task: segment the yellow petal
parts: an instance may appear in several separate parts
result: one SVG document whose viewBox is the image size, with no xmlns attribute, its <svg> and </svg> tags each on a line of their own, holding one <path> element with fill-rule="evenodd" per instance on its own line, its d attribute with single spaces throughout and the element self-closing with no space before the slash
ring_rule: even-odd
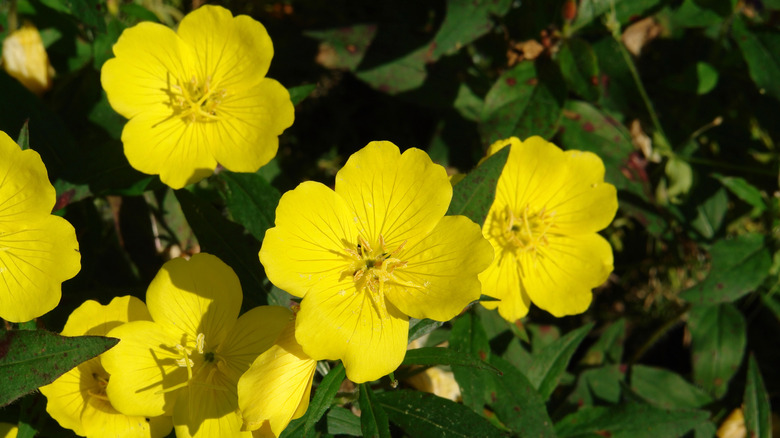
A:
<svg viewBox="0 0 780 438">
<path fill-rule="evenodd" d="M 416 287 L 393 284 L 389 285 L 386 297 L 404 313 L 415 318 L 428 318 L 440 321 L 446 321 L 458 315 L 469 303 L 478 299 L 481 293 L 481 285 L 476 276 L 491 263 L 493 256 L 493 248 L 483 236 L 479 226 L 464 216 L 445 216 L 430 233 L 415 245 L 400 253 L 397 257 L 407 262 L 406 267 L 396 269 L 394 273 L 398 278 Z"/>
<path fill-rule="evenodd" d="M 125 155 L 132 166 L 142 172 L 149 174 L 159 174 L 162 181 L 176 190 L 188 184 L 196 182 L 212 174 L 217 164 L 209 149 L 210 142 L 214 140 L 210 134 L 212 128 L 205 124 L 195 122 L 189 123 L 171 114 L 168 109 L 146 111 L 137 115 L 127 122 L 122 133 Z"/>
<path fill-rule="evenodd" d="M 480 304 L 489 309 L 498 308 L 499 314 L 509 322 L 513 322 L 523 317 L 528 313 L 531 302 L 520 277 L 520 269 L 516 259 L 514 253 L 501 250 L 497 247 L 496 258 L 486 270 L 479 275 L 483 290 L 483 294 L 499 299 L 501 301 L 485 301 Z"/>
<path fill-rule="evenodd" d="M 592 299 L 592 288 L 600 285 L 606 280 L 613 268 L 613 258 L 611 246 L 605 239 L 596 233 L 576 236 L 549 236 L 549 244 L 535 260 L 527 253 L 521 262 L 527 273 L 522 277 L 529 295 L 534 304 L 557 317 L 581 313 L 586 310 Z"/>
<path fill-rule="evenodd" d="M 41 392 L 47 399 L 46 411 L 64 428 L 70 429 L 80 436 L 86 436 L 81 419 L 82 413 L 95 408 L 93 404 L 87 403 L 87 399 L 91 396 L 87 393 L 88 386 L 84 385 L 86 375 L 92 380 L 91 376 L 96 367 L 100 367 L 98 358 L 93 358 L 68 371 L 50 384 L 39 388 Z"/>
<path fill-rule="evenodd" d="M 218 258 L 210 254 L 200 253 L 194 255 L 189 261 L 182 258 L 174 259 L 166 262 L 152 281 L 147 292 L 147 306 L 155 322 L 173 327 L 177 333 L 185 333 L 194 338 L 201 333 L 207 335 L 206 342 L 210 345 L 220 345 L 236 322 L 242 302 L 242 292 L 238 278 L 232 269 Z M 179 342 L 178 338 L 174 343 L 167 345 L 174 345 Z"/>
<path fill-rule="evenodd" d="M 163 392 L 187 380 L 187 370 L 175 362 L 182 356 L 171 347 L 182 341 L 176 334 L 167 331 L 159 324 L 149 321 L 137 321 L 124 324 L 111 330 L 107 336 L 119 338 L 120 342 L 100 357 L 105 370 L 111 375 L 106 391 L 113 407 L 126 415 L 139 416 L 150 416 L 168 415 L 172 413 L 177 391 Z"/>
<path fill-rule="evenodd" d="M 179 398 L 176 402 L 173 414 L 174 426 L 177 438 L 191 438 L 232 437 L 251 438 L 251 432 L 241 432 L 242 421 L 239 413 L 235 383 L 232 388 L 223 384 L 226 382 L 216 382 L 219 389 L 207 387 L 202 385 L 192 385 L 179 391 Z"/>
<path fill-rule="evenodd" d="M 186 15 L 179 25 L 177 32 L 179 37 L 198 54 L 197 59 L 193 64 L 194 72 L 204 78 L 210 76 L 216 87 L 230 87 L 238 85 L 245 89 L 251 88 L 267 73 L 273 54 L 273 47 L 270 37 L 262 24 L 245 15 L 235 17 L 224 7 L 206 5 Z"/>
<path fill-rule="evenodd" d="M 293 123 L 294 110 L 288 91 L 277 81 L 265 78 L 253 87 L 225 98 L 219 107 L 220 120 L 215 123 L 206 124 L 207 132 L 210 139 L 210 149 L 215 159 L 227 169 L 237 172 L 253 172 L 269 162 L 276 154 L 278 147 L 278 136 Z"/>
<path fill-rule="evenodd" d="M 444 168 L 432 162 L 429 156 L 423 151 L 413 148 L 400 154 L 398 147 L 388 141 L 374 141 L 351 156 L 343 168 L 337 173 L 335 189 L 358 218 L 358 229 L 367 242 L 374 243 L 381 234 L 389 248 L 396 248 L 405 241 L 413 245 L 432 230 L 447 211 L 452 195 L 452 188 Z"/>
<path fill-rule="evenodd" d="M 80 256 L 74 228 L 64 218 L 48 215 L 32 222 L 6 224 L 0 223 L 0 300 L 0 318 L 15 322 L 24 322 L 45 314 L 58 304 L 61 296 L 61 283 L 77 274 L 80 268 Z"/>
<path fill-rule="evenodd" d="M 220 369 L 234 382 L 238 382 L 239 377 L 246 371 L 257 357 L 272 346 L 283 330 L 293 319 L 292 313 L 289 309 L 278 306 L 260 306 L 250 310 L 242 315 L 219 348 L 219 353 L 225 360 L 226 369 Z"/>
<path fill-rule="evenodd" d="M 188 81 L 193 73 L 188 68 L 191 62 L 190 48 L 186 47 L 176 33 L 164 25 L 148 22 L 144 22 L 124 30 L 112 50 L 116 57 L 105 62 L 101 70 L 101 82 L 110 104 L 115 111 L 129 119 L 147 111 L 173 113 L 171 103 L 173 96 L 170 92 L 172 86 L 178 85 L 181 80 Z"/>
<path fill-rule="evenodd" d="M 151 321 L 152 319 L 143 301 L 133 296 L 114 297 L 106 307 L 93 300 L 86 301 L 71 313 L 61 333 L 64 336 L 79 336 L 83 335 L 104 336 L 113 328 L 130 321 L 143 320 Z"/>
<path fill-rule="evenodd" d="M 341 279 L 342 273 L 348 264 L 348 256 L 344 251 L 347 245 L 357 241 L 354 215 L 350 212 L 345 203 L 337 194 L 322 184 L 313 182 L 304 182 L 295 189 L 284 194 L 279 202 L 276 212 L 276 227 L 267 230 L 259 255 L 268 277 L 276 286 L 296 296 L 302 297 L 311 289 L 318 289 L 340 283 L 343 289 L 354 284 L 351 277 Z"/>
<path fill-rule="evenodd" d="M 301 302 L 301 307 L 296 319 L 296 339 L 302 346 L 306 354 L 314 359 L 342 360 L 346 369 L 347 377 L 355 383 L 360 383 L 375 380 L 395 370 L 400 364 L 405 354 L 408 337 L 408 317 L 402 313 L 388 301 L 380 299 L 376 303 L 370 292 L 356 292 L 353 285 L 352 289 L 340 290 L 336 287 L 307 294 Z"/>
<path fill-rule="evenodd" d="M 55 190 L 49 181 L 46 169 L 38 153 L 30 149 L 24 151 L 5 133 L 0 130 L 0 186 L 0 223 L 33 220 L 42 215 L 49 215 L 55 203 Z"/>
<path fill-rule="evenodd" d="M 0 438 L 16 438 L 18 433 L 18 426 L 15 424 L 0 422 Z"/>
<path fill-rule="evenodd" d="M 280 336 L 275 345 L 258 357 L 238 382 L 238 398 L 245 429 L 250 430 L 260 429 L 267 421 L 274 436 L 279 436 L 292 419 L 302 415 L 308 406 L 316 362 L 304 353 L 301 347 L 295 339 L 295 322 L 291 321 Z"/>
</svg>

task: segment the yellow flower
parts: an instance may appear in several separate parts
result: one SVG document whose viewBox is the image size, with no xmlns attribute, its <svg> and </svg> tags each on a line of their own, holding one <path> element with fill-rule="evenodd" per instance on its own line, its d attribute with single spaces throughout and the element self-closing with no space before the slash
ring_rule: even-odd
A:
<svg viewBox="0 0 780 438">
<path fill-rule="evenodd" d="M 409 317 L 448 320 L 457 315 L 470 302 L 479 299 L 481 287 L 477 276 L 492 260 L 492 250 L 474 223 L 462 216 L 444 216 L 451 200 L 452 190 L 445 169 L 433 163 L 424 151 L 410 148 L 402 154 L 391 142 L 372 142 L 352 156 L 336 176 L 335 191 L 317 182 L 305 182 L 283 195 L 276 211 L 276 227 L 267 231 L 259 256 L 269 278 L 276 286 L 303 299 L 296 321 L 296 338 L 307 355 L 315 359 L 342 359 L 350 380 L 358 383 L 374 380 L 395 370 L 403 359 L 407 346 Z"/>
<path fill-rule="evenodd" d="M 32 150 L 23 150 L 7 135 L 0 130 L 0 318 L 13 322 L 25 322 L 45 314 L 57 305 L 61 296 L 61 283 L 77 274 L 80 269 L 80 257 L 74 227 L 62 217 L 50 215 L 55 203 L 55 191 L 48 179 L 46 169 L 38 153 Z"/>
<path fill-rule="evenodd" d="M 289 310 L 281 307 L 265 306 L 255 308 L 238 317 L 242 299 L 240 283 L 233 270 L 215 256 L 201 253 L 193 256 L 189 261 L 179 258 L 166 262 L 153 280 L 147 292 L 147 305 L 153 321 L 135 321 L 113 328 L 107 335 L 121 339 L 119 344 L 102 355 L 103 366 L 111 376 L 107 388 L 107 394 L 115 408 L 126 415 L 147 416 L 172 415 L 177 437 L 212 437 L 251 436 L 250 432 L 241 432 L 242 420 L 238 413 L 237 382 L 257 356 L 271 346 L 291 317 Z"/>
<path fill-rule="evenodd" d="M 239 380 L 238 385 L 238 401 L 246 430 L 255 431 L 254 435 L 264 437 L 278 437 L 291 421 L 304 415 L 308 407 L 312 383 L 317 362 L 305 354 L 295 338 L 295 321 L 291 318 L 274 345 L 259 356 Z"/>
<path fill-rule="evenodd" d="M 74 368 L 40 390 L 47 398 L 47 412 L 63 427 L 73 430 L 77 435 L 89 437 L 120 436 L 129 438 L 160 437 L 166 436 L 172 430 L 172 423 L 170 417 L 125 416 L 115 409 L 106 395 L 106 386 L 111 377 L 101 365 L 101 355 Z M 130 321 L 151 320 L 148 310 L 142 301 L 133 296 L 115 297 L 106 307 L 93 300 L 86 301 L 71 314 L 61 334 L 65 336 L 75 336 L 88 335 L 105 336 L 111 329 Z"/>
<path fill-rule="evenodd" d="M 600 158 L 592 153 L 572 150 L 565 152 L 540 137 L 531 137 L 523 142 L 513 137 L 493 144 L 488 151 L 488 156 L 507 146 L 511 147 L 507 162 L 497 183 L 495 200 L 483 226 L 483 233 L 493 246 L 496 256 L 489 268 L 480 274 L 484 294 L 500 298 L 500 302 L 480 302 L 487 308 L 496 308 L 504 319 L 514 321 L 526 315 L 531 302 L 556 316 L 576 314 L 586 310 L 592 299 L 591 289 L 603 283 L 613 268 L 613 255 L 609 243 L 596 233 L 611 222 L 617 210 L 616 187 L 604 182 L 604 166 Z"/>
<path fill-rule="evenodd" d="M 197 181 L 212 174 L 218 162 L 231 171 L 253 172 L 273 158 L 278 148 L 278 136 L 294 122 L 293 106 L 287 90 L 276 81 L 265 77 L 273 54 L 272 42 L 263 25 L 245 15 L 234 16 L 226 9 L 216 6 L 204 6 L 187 15 L 181 22 L 176 32 L 160 24 L 145 22 L 125 30 L 113 48 L 116 57 L 106 62 L 102 68 L 101 80 L 111 106 L 120 114 L 129 119 L 122 133 L 125 153 L 131 165 L 145 174 L 159 174 L 162 181 L 175 189 Z"/>
<path fill-rule="evenodd" d="M 33 93 L 40 95 L 51 88 L 52 83 L 51 78 L 53 71 L 38 30 L 32 24 L 25 24 L 23 27 L 11 33 L 4 39 L 2 47 L 2 55 L 3 67 L 9 75 L 15 78 Z"/>
</svg>

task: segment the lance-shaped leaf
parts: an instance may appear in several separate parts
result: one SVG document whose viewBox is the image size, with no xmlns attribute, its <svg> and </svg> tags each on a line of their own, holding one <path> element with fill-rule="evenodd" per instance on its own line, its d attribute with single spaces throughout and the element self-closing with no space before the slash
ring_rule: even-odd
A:
<svg viewBox="0 0 780 438">
<path fill-rule="evenodd" d="M 77 365 L 106 351 L 117 343 L 118 339 L 95 336 L 65 337 L 43 330 L 14 330 L 10 331 L 0 330 L 0 408 L 41 386 L 48 384 Z"/>
<path fill-rule="evenodd" d="M 302 85 L 288 89 L 292 103 L 295 107 L 301 102 L 307 98 L 316 88 L 316 84 L 305 84 L 307 85 Z"/>
<path fill-rule="evenodd" d="M 667 410 L 637 403 L 626 403 L 608 407 L 585 407 L 566 417 L 556 424 L 556 431 L 559 438 L 598 436 L 614 438 L 639 438 L 678 437 L 707 422 L 710 412 L 698 410 Z"/>
<path fill-rule="evenodd" d="M 580 344 L 593 326 L 593 322 L 583 327 L 574 330 L 556 341 L 548 345 L 537 354 L 533 354 L 533 362 L 530 368 L 526 372 L 528 379 L 535 388 L 537 388 L 543 399 L 547 400 L 555 389 L 571 358 Z"/>
<path fill-rule="evenodd" d="M 706 304 L 726 302 L 731 302 L 752 291 L 761 284 L 768 274 L 771 264 L 771 258 L 769 250 L 764 246 L 764 237 L 756 232 L 742 235 L 730 240 L 720 240 L 713 245 L 710 252 L 712 262 L 709 275 L 700 283 L 681 293 L 680 297 L 694 304 Z"/>
<path fill-rule="evenodd" d="M 451 203 L 447 215 L 464 215 L 476 223 L 482 225 L 495 198 L 495 190 L 498 179 L 506 163 L 510 148 L 505 148 L 489 157 L 453 187 L 453 194 Z"/>
<path fill-rule="evenodd" d="M 744 411 L 745 425 L 749 436 L 756 438 L 768 438 L 772 436 L 771 409 L 769 402 L 769 398 L 766 390 L 755 358 L 750 356 L 747 375 L 747 381 L 744 396 Z"/>
<path fill-rule="evenodd" d="M 482 326 L 480 318 L 472 312 L 466 312 L 453 322 L 453 326 L 449 340 L 451 349 L 479 358 L 485 361 L 490 361 L 491 348 L 485 331 Z M 455 378 L 460 388 L 464 406 L 468 406 L 475 412 L 479 413 L 483 412 L 484 405 L 489 401 L 493 383 L 490 373 L 471 367 L 456 365 L 451 367 Z"/>
<path fill-rule="evenodd" d="M 250 173 L 237 173 L 226 171 L 221 171 L 218 177 L 225 182 L 222 192 L 228 210 L 234 220 L 242 225 L 259 241 L 263 240 L 266 230 L 274 225 L 275 211 L 281 196 L 278 191 L 265 180 L 261 175 Z"/>
<path fill-rule="evenodd" d="M 305 426 L 305 430 L 310 431 L 332 404 L 334 398 L 345 377 L 345 369 L 342 363 L 333 369 L 325 376 L 317 387 L 315 394 L 309 405 Z"/>
<path fill-rule="evenodd" d="M 694 381 L 708 391 L 718 399 L 726 393 L 729 382 L 740 366 L 747 342 L 746 335 L 746 322 L 741 313 L 732 305 L 727 303 L 711 306 L 699 306 L 692 309 L 689 316 L 688 325 L 692 340 L 692 360 Z"/>
<path fill-rule="evenodd" d="M 455 437 L 463 438 L 478 437 L 488 438 L 505 436 L 502 432 L 465 406 L 431 394 L 417 391 L 405 390 L 398 390 L 376 394 L 375 398 L 387 414 L 391 421 L 402 428 L 410 436 L 450 438 Z"/>
<path fill-rule="evenodd" d="M 390 438 L 388 418 L 383 408 L 379 403 L 376 396 L 373 391 L 367 383 L 362 383 L 359 388 L 360 395 L 361 421 L 361 428 L 364 437 L 369 437 Z"/>
<path fill-rule="evenodd" d="M 462 351 L 457 351 L 450 348 L 428 347 L 423 347 L 407 351 L 406 355 L 401 365 L 422 365 L 426 366 L 437 365 L 460 366 L 472 368 L 476 370 L 482 370 L 491 371 L 497 374 L 502 374 L 498 369 L 476 357 Z"/>
<path fill-rule="evenodd" d="M 736 16 L 733 23 L 732 30 L 734 34 L 734 38 L 738 45 L 747 64 L 751 79 L 762 93 L 766 93 L 780 100 L 780 61 L 780 33 L 768 29 L 752 31 L 748 29 L 741 16 Z"/>
<path fill-rule="evenodd" d="M 511 364 L 497 356 L 492 356 L 491 361 L 504 375 L 494 377 L 495 385 L 495 399 L 491 406 L 501 421 L 521 436 L 538 437 L 555 437 L 553 423 L 549 416 L 543 399 L 523 374 Z"/>
</svg>

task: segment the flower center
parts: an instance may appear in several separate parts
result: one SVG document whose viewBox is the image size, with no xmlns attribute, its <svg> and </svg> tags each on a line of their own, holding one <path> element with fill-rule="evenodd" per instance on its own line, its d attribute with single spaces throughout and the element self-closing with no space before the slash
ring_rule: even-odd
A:
<svg viewBox="0 0 780 438">
<path fill-rule="evenodd" d="M 214 377 L 218 371 L 224 371 L 226 367 L 225 359 L 218 354 L 218 347 L 212 351 L 206 351 L 205 344 L 205 335 L 201 333 L 196 336 L 195 350 L 187 347 L 186 334 L 182 344 L 175 345 L 172 350 L 178 353 L 179 357 L 175 361 L 178 366 L 187 369 L 187 380 L 170 388 L 158 391 L 158 393 L 164 393 L 173 391 L 182 388 L 191 384 L 196 384 L 220 390 L 226 390 L 228 389 L 214 383 Z"/>
<path fill-rule="evenodd" d="M 109 400 L 106 394 L 106 387 L 108 383 L 109 379 L 109 375 L 100 366 L 100 370 L 96 370 L 91 373 L 91 376 L 93 380 L 92 383 L 87 390 L 87 392 L 90 396 L 101 400 L 108 401 Z"/>
<path fill-rule="evenodd" d="M 226 89 L 221 89 L 211 84 L 211 78 L 209 75 L 202 84 L 194 75 L 189 81 L 172 85 L 171 84 L 169 92 L 171 99 L 171 105 L 174 110 L 174 116 L 177 116 L 187 123 L 200 122 L 206 122 L 219 120 L 217 108 L 227 94 Z"/>
<path fill-rule="evenodd" d="M 501 212 L 497 213 L 497 223 L 500 227 L 500 236 L 505 241 L 505 246 L 514 248 L 520 252 L 531 252 L 535 254 L 539 249 L 548 245 L 547 233 L 554 224 L 554 220 L 555 212 L 548 212 L 543 208 L 537 212 L 532 212 L 528 204 L 519 214 L 515 214 L 508 206 Z"/>
<path fill-rule="evenodd" d="M 342 278 L 351 276 L 358 291 L 368 290 L 375 295 L 384 295 L 384 284 L 389 283 L 416 288 L 421 287 L 411 282 L 402 280 L 397 277 L 395 270 L 406 267 L 407 263 L 398 258 L 405 246 L 406 240 L 392 251 L 387 249 L 383 236 L 379 234 L 378 244 L 373 247 L 360 235 L 355 248 L 344 248 L 351 262 L 342 273 Z"/>
</svg>

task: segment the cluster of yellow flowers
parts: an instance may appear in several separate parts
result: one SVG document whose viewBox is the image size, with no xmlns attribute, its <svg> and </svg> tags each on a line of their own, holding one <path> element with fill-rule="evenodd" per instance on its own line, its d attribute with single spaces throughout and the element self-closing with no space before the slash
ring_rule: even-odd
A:
<svg viewBox="0 0 780 438">
<path fill-rule="evenodd" d="M 175 429 L 177 436 L 278 436 L 291 420 L 306 413 L 317 360 L 342 360 L 349 379 L 357 383 L 375 380 L 393 371 L 402 363 L 408 343 L 409 318 L 449 321 L 484 294 L 500 300 L 481 303 L 511 322 L 526 315 L 531 302 L 557 316 L 584 312 L 592 298 L 591 289 L 603 283 L 613 268 L 612 248 L 597 232 L 609 225 L 617 209 L 616 187 L 604 182 L 604 165 L 593 153 L 563 150 L 537 136 L 522 142 L 515 137 L 492 144 L 488 156 L 507 146 L 511 148 L 483 227 L 462 216 L 445 216 L 454 191 L 445 170 L 420 149 L 401 150 L 389 141 L 372 142 L 352 156 L 336 176 L 335 190 L 317 182 L 305 182 L 283 195 L 277 207 L 275 226 L 267 231 L 259 256 L 270 282 L 302 300 L 298 309 L 262 305 L 239 316 L 243 293 L 234 271 L 216 257 L 205 253 L 166 262 L 148 288 L 145 304 L 134 297 L 118 297 L 106 306 L 89 300 L 71 314 L 62 335 L 104 335 L 121 339 L 117 347 L 75 368 L 41 390 L 48 398 L 47 410 L 61 425 L 85 436 L 111 435 L 161 437 Z M 142 23 L 124 31 L 113 49 L 116 56 L 104 64 L 101 79 L 112 108 L 129 119 L 121 135 L 128 161 L 140 171 L 156 175 L 174 189 L 210 176 L 218 163 L 230 170 L 254 172 L 276 155 L 279 134 L 293 123 L 293 106 L 286 88 L 265 76 L 273 54 L 271 40 L 260 23 L 217 6 L 203 6 L 183 18 L 176 32 L 160 24 Z M 0 138 L 0 165 L 0 279 L 0 317 L 21 323 L 51 310 L 59 300 L 59 284 L 79 270 L 78 246 L 72 226 L 51 213 L 55 195 L 37 153 L 21 150 L 3 133 Z"/>
</svg>

